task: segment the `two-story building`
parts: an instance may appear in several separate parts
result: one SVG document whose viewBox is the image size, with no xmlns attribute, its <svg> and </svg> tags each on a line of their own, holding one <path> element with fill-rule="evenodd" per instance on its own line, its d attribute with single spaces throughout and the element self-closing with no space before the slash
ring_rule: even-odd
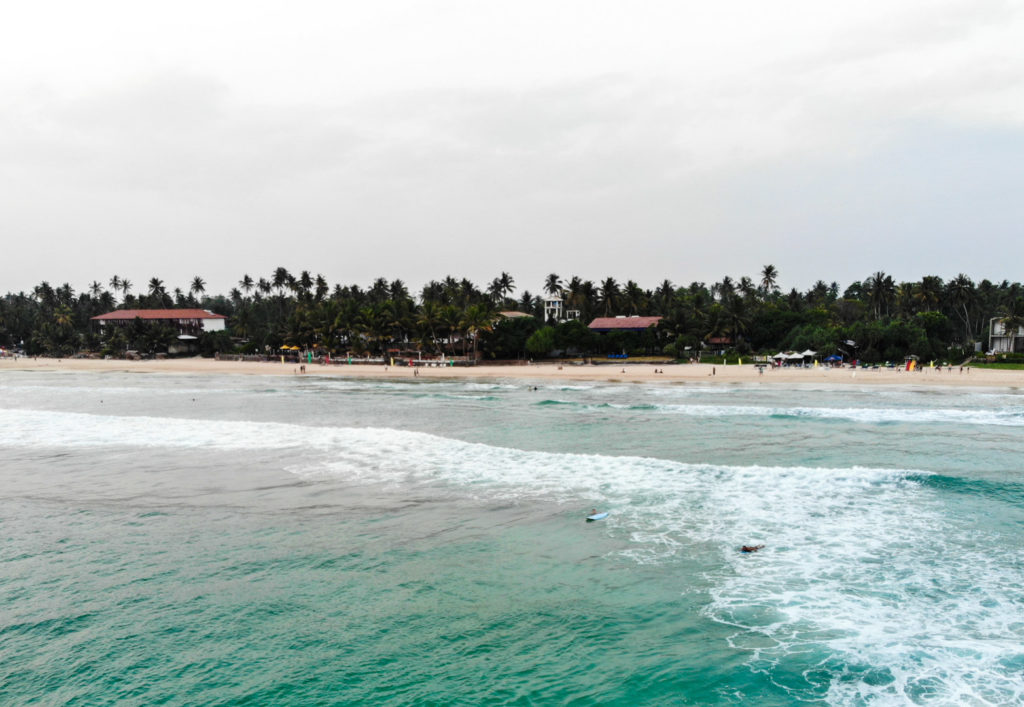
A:
<svg viewBox="0 0 1024 707">
<path fill-rule="evenodd" d="M 990 334 L 988 351 L 995 353 L 1013 353 L 1024 349 L 1024 328 L 1019 327 L 1014 331 L 1008 331 L 1002 318 L 992 318 L 990 321 Z"/>
</svg>

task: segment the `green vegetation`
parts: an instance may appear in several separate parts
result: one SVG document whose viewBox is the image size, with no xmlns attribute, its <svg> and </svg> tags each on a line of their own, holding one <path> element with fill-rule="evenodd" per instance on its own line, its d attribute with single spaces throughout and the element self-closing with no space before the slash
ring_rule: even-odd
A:
<svg viewBox="0 0 1024 707">
<path fill-rule="evenodd" d="M 377 279 L 367 288 L 329 284 L 323 276 L 304 271 L 295 276 L 282 267 L 259 279 L 245 274 L 227 295 L 209 295 L 203 277 L 193 277 L 186 288 L 169 292 L 161 279 L 153 277 L 137 295 L 131 282 L 116 275 L 106 285 L 96 280 L 83 292 L 42 282 L 30 292 L 0 296 L 0 346 L 20 348 L 31 355 L 69 356 L 84 352 L 118 356 L 129 350 L 151 353 L 165 351 L 177 334 L 172 328 L 138 322 L 103 333 L 89 318 L 119 308 L 146 309 L 196 306 L 228 316 L 228 332 L 204 334 L 196 343 L 201 354 L 233 353 L 267 354 L 286 344 L 349 355 L 441 355 L 496 360 L 568 356 L 650 356 L 685 360 L 702 351 L 704 360 L 747 360 L 754 353 L 810 349 L 827 354 L 837 352 L 869 362 L 900 361 L 909 354 L 924 360 L 962 361 L 973 353 L 975 340 L 987 343 L 990 320 L 1002 320 L 1010 330 L 1024 325 L 1024 287 L 1019 283 L 974 282 L 962 273 L 948 283 L 935 276 L 899 283 L 881 271 L 844 288 L 820 280 L 806 291 L 779 291 L 775 266 L 766 265 L 757 281 L 748 277 L 677 286 L 666 279 L 653 289 L 608 277 L 598 282 L 549 274 L 541 287 L 546 294 L 564 298 L 566 309 L 579 312 L 579 321 L 543 322 L 543 300 L 526 290 L 517 296 L 514 278 L 503 272 L 482 290 L 469 280 L 450 277 L 427 283 L 415 297 L 401 280 Z M 595 316 L 654 315 L 664 317 L 658 326 L 643 332 L 593 333 L 586 326 Z M 503 319 L 497 312 L 512 309 L 532 316 Z"/>
</svg>

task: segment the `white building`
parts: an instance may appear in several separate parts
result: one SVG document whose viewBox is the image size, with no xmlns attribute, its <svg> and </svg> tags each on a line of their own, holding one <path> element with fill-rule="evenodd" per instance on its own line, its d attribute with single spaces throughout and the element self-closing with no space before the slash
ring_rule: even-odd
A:
<svg viewBox="0 0 1024 707">
<path fill-rule="evenodd" d="M 579 310 L 573 310 L 565 309 L 565 304 L 563 298 L 551 296 L 544 300 L 544 322 L 550 321 L 561 322 L 578 319 L 580 315 Z"/>
<path fill-rule="evenodd" d="M 1007 332 L 1005 325 L 1002 318 L 992 318 L 990 321 L 989 351 L 995 353 L 1011 353 L 1019 350 L 1024 349 L 1024 328 L 1017 328 L 1016 332 Z"/>
</svg>

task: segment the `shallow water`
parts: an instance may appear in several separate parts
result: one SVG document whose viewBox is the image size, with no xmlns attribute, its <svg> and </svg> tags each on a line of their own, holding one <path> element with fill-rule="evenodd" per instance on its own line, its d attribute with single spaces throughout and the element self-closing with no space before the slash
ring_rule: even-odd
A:
<svg viewBox="0 0 1024 707">
<path fill-rule="evenodd" d="M 1009 703 L 1024 700 L 1024 564 L 1016 551 L 1024 524 L 1024 395 L 990 390 L 604 384 L 560 385 L 514 381 L 348 381 L 331 378 L 8 372 L 0 381 L 0 702 L 97 704 L 522 703 L 722 704 Z M 592 506 L 611 511 L 606 521 L 583 523 Z M 755 555 L 736 551 L 747 542 L 767 544 Z"/>
</svg>

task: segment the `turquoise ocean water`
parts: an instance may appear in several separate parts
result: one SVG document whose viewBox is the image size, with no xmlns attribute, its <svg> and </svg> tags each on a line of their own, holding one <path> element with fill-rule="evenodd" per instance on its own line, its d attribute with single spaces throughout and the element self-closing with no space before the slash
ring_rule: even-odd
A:
<svg viewBox="0 0 1024 707">
<path fill-rule="evenodd" d="M 1011 704 L 1024 698 L 1024 393 L 1007 390 L 745 385 L 529 384 L 512 381 L 357 381 L 311 376 L 254 377 L 0 372 L 0 704 L 760 704 Z M 582 521 L 592 506 L 611 512 L 603 523 Z M 763 551 L 745 556 L 738 546 L 765 543 Z"/>
</svg>

